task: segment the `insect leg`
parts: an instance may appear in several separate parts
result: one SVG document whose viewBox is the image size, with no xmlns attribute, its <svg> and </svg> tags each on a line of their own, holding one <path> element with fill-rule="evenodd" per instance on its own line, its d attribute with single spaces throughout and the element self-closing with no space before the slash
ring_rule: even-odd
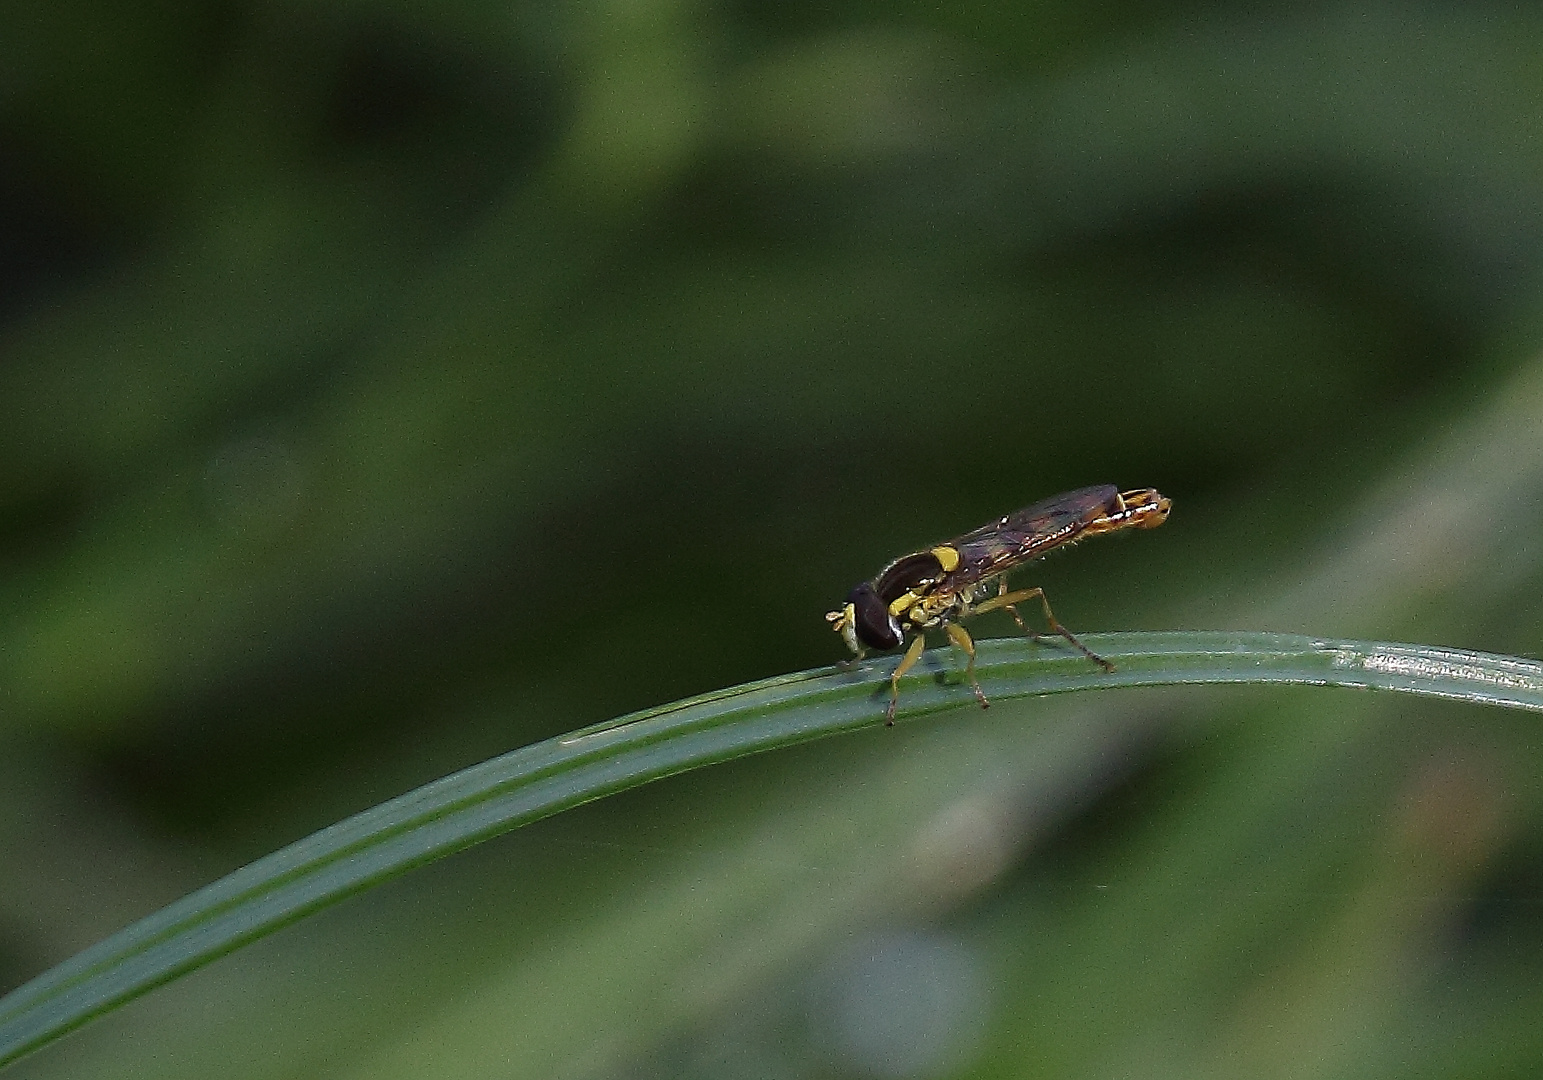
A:
<svg viewBox="0 0 1543 1080">
<path fill-rule="evenodd" d="M 997 596 L 973 608 L 972 615 L 1005 607 L 1025 633 L 1037 640 L 1041 635 L 1028 627 L 1014 605 L 1023 601 L 1036 598 L 1040 600 L 1048 624 L 1053 633 L 1064 638 L 1088 658 L 1110 672 L 1116 669 L 1111 662 L 1090 650 L 1056 619 L 1041 587 L 1007 593 L 1003 591 Z"/>
<path fill-rule="evenodd" d="M 966 673 L 975 696 L 982 708 L 989 708 L 989 702 L 984 693 L 975 674 L 976 653 L 972 639 L 965 629 L 956 623 L 946 621 L 944 628 L 950 640 L 967 653 L 968 659 Z"/>
<path fill-rule="evenodd" d="M 925 636 L 918 632 L 890 678 L 891 688 L 891 697 L 886 713 L 886 726 L 893 726 L 895 713 L 898 701 L 898 680 L 912 668 L 919 661 L 925 646 Z"/>
</svg>

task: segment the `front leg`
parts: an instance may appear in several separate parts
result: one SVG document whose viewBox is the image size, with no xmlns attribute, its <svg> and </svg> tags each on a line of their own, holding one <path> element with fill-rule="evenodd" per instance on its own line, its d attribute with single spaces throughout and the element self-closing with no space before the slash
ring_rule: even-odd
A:
<svg viewBox="0 0 1543 1080">
<path fill-rule="evenodd" d="M 898 682 L 919 660 L 925 647 L 925 636 L 918 632 L 890 678 L 891 688 L 890 700 L 886 713 L 886 726 L 893 726 L 898 700 Z"/>
</svg>

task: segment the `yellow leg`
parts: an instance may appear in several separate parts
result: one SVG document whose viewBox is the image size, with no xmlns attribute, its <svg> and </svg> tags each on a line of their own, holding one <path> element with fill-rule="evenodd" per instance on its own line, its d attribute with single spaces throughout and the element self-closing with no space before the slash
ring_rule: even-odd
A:
<svg viewBox="0 0 1543 1080">
<path fill-rule="evenodd" d="M 976 698 L 983 709 L 988 708 L 990 704 L 983 691 L 975 674 L 976 652 L 970 635 L 956 623 L 949 622 L 944 624 L 945 631 L 954 644 L 964 650 L 968 657 L 966 673 Z"/>
<path fill-rule="evenodd" d="M 925 636 L 918 632 L 890 678 L 891 688 L 891 696 L 886 715 L 886 726 L 893 726 L 898 700 L 898 680 L 906 674 L 919 660 L 925 647 Z"/>
<path fill-rule="evenodd" d="M 1040 600 L 1047 623 L 1053 633 L 1064 638 L 1088 658 L 1101 666 L 1109 673 L 1116 669 L 1111 662 L 1091 651 L 1056 619 L 1042 589 L 1037 587 L 1008 593 L 1004 582 L 998 595 L 972 609 L 972 615 L 1004 608 L 1009 612 L 1023 631 L 1037 641 L 1042 635 L 1028 627 L 1014 605 L 1023 601 L 1036 598 Z"/>
</svg>

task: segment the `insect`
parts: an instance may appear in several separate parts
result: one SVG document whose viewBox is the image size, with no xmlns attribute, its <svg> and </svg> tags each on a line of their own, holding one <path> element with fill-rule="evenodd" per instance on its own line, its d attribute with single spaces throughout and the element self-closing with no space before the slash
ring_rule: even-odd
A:
<svg viewBox="0 0 1543 1080">
<path fill-rule="evenodd" d="M 1004 608 L 1035 642 L 1045 635 L 1029 628 L 1014 605 L 1034 598 L 1040 601 L 1051 635 L 1060 636 L 1095 663 L 1112 672 L 1114 665 L 1091 651 L 1057 620 L 1041 588 L 1008 591 L 1006 577 L 1011 571 L 1056 549 L 1095 535 L 1131 528 L 1154 528 L 1165 522 L 1172 502 L 1150 487 L 1122 492 L 1112 484 L 1084 488 L 1049 498 L 959 537 L 897 559 L 872 580 L 855 586 L 842 607 L 825 616 L 860 661 L 869 649 L 888 651 L 898 647 L 908 632 L 916 634 L 892 675 L 885 723 L 892 726 L 898 701 L 898 682 L 919 660 L 925 646 L 925 631 L 941 626 L 948 637 L 968 655 L 966 675 L 982 708 L 990 705 L 975 675 L 975 646 L 959 620 Z M 986 596 L 995 582 L 995 595 Z"/>
</svg>

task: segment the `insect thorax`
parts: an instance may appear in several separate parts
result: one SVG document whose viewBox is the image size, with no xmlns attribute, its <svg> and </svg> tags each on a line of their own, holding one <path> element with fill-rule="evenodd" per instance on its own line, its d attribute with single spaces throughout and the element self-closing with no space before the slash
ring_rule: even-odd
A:
<svg viewBox="0 0 1543 1080">
<path fill-rule="evenodd" d="M 966 604 L 961 594 L 929 594 L 917 598 L 899 617 L 903 625 L 913 629 L 929 629 L 956 618 L 966 610 Z"/>
</svg>

